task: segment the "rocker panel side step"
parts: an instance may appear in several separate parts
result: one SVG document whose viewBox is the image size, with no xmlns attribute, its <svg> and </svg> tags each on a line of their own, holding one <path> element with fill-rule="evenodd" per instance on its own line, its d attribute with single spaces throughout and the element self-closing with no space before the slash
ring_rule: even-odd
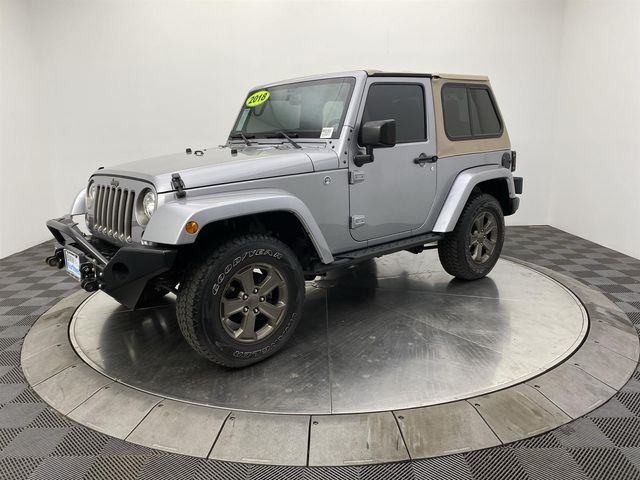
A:
<svg viewBox="0 0 640 480">
<path fill-rule="evenodd" d="M 309 273 L 314 274 L 321 274 L 338 267 L 341 267 L 384 255 L 407 249 L 414 247 L 418 247 L 439 241 L 444 238 L 444 234 L 440 233 L 429 233 L 416 236 L 359 249 L 334 255 L 335 261 L 329 264 L 318 264 L 309 272 L 305 272 L 305 274 Z"/>
</svg>

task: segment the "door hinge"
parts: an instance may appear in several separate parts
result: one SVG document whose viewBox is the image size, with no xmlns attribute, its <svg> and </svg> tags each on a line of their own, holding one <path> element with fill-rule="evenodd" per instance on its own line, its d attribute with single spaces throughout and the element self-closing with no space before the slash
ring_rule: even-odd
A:
<svg viewBox="0 0 640 480">
<path fill-rule="evenodd" d="M 366 216 L 364 215 L 352 215 L 350 218 L 350 228 L 353 229 L 357 228 L 366 224 Z"/>
<path fill-rule="evenodd" d="M 365 173 L 360 171 L 350 171 L 349 174 L 349 182 L 350 184 L 354 184 L 358 182 L 361 182 L 365 180 Z"/>
</svg>

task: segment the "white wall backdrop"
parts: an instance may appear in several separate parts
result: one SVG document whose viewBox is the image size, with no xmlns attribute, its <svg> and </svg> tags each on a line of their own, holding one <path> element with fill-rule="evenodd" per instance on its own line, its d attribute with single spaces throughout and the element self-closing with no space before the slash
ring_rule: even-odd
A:
<svg viewBox="0 0 640 480">
<path fill-rule="evenodd" d="M 45 130 L 42 126 L 43 115 L 41 91 L 38 79 L 38 46 L 33 35 L 33 19 L 26 4 L 17 1 L 0 0 L 0 257 L 27 248 L 47 237 L 41 220 L 57 213 L 54 195 L 55 190 L 51 178 L 48 159 L 43 137 Z"/>
<path fill-rule="evenodd" d="M 95 167 L 223 142 L 247 90 L 254 84 L 307 74 L 363 68 L 480 73 L 490 76 L 519 159 L 518 173 L 526 178 L 521 210 L 509 222 L 523 224 L 556 222 L 560 227 L 606 244 L 606 238 L 577 221 L 577 213 L 588 210 L 585 193 L 570 199 L 565 189 L 584 189 L 609 178 L 589 169 L 579 173 L 584 182 L 565 183 L 582 165 L 584 154 L 619 171 L 608 145 L 615 143 L 616 153 L 628 157 L 628 166 L 636 165 L 630 147 L 634 137 L 622 138 L 620 131 L 588 121 L 600 117 L 605 99 L 582 101 L 582 95 L 603 90 L 608 69 L 627 76 L 630 63 L 638 67 L 638 58 L 625 61 L 619 45 L 602 30 L 596 33 L 600 43 L 589 37 L 600 10 L 606 10 L 612 23 L 604 26 L 615 32 L 614 16 L 620 16 L 628 27 L 638 25 L 623 12 L 634 7 L 627 2 L 573 1 L 537 0 L 317 1 L 55 0 L 0 0 L 0 163 L 0 258 L 49 238 L 43 221 L 64 212 Z M 607 205 L 608 229 L 618 228 L 608 246 L 640 256 L 622 237 L 628 230 L 617 216 L 633 214 L 626 201 L 615 212 L 604 197 L 594 199 Z M 635 91 L 621 92 L 611 112 L 630 107 Z M 607 196 L 628 201 L 634 190 L 615 196 L 613 180 Z M 582 136 L 595 134 L 598 140 L 590 150 Z M 638 105 L 626 120 L 629 132 Z M 592 52 L 579 51 L 582 42 L 591 46 Z M 580 93 L 571 86 L 577 76 Z"/>
<path fill-rule="evenodd" d="M 567 2 L 564 18 L 557 99 L 556 138 L 552 161 L 551 211 L 549 223 L 562 229 L 640 259 L 640 1 L 614 2 L 573 0 Z"/>
</svg>

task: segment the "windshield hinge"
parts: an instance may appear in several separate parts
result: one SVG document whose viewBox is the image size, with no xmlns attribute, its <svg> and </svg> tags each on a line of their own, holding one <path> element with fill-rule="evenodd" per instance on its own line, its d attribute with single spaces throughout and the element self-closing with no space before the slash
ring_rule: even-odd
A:
<svg viewBox="0 0 640 480">
<path fill-rule="evenodd" d="M 365 173 L 361 171 L 350 171 L 349 174 L 349 182 L 350 184 L 354 184 L 358 182 L 361 182 L 365 180 Z"/>
<path fill-rule="evenodd" d="M 185 189 L 184 191 L 185 185 L 182 179 L 181 178 L 179 173 L 173 173 L 172 176 L 172 185 L 173 187 L 176 191 L 176 197 L 179 198 L 184 198 L 186 195 Z"/>
</svg>

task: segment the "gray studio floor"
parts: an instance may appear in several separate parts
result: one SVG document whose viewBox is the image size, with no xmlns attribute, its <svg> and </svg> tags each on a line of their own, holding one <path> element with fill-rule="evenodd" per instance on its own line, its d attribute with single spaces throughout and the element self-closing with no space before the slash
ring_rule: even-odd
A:
<svg viewBox="0 0 640 480">
<path fill-rule="evenodd" d="M 64 274 L 48 267 L 41 260 L 51 249 L 47 243 L 0 261 L 0 478 L 15 479 L 32 478 L 179 479 L 310 479 L 319 478 L 342 479 L 592 479 L 640 479 L 640 372 L 636 371 L 629 383 L 609 402 L 586 416 L 546 434 L 502 447 L 437 458 L 392 464 L 345 467 L 312 468 L 235 464 L 176 455 L 150 449 L 115 439 L 74 424 L 51 411 L 27 385 L 19 363 L 22 339 L 38 316 L 78 286 Z M 627 314 L 636 327 L 640 329 L 640 261 L 631 258 L 550 227 L 509 227 L 504 254 L 567 274 L 603 292 Z"/>
</svg>

